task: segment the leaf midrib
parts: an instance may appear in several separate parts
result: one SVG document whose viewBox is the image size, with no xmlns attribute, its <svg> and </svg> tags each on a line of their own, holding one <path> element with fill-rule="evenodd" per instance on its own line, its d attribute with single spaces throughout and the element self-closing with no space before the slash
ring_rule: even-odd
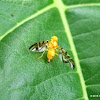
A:
<svg viewBox="0 0 100 100">
<path fill-rule="evenodd" d="M 69 42 L 73 55 L 75 59 L 75 63 L 77 67 L 77 72 L 79 75 L 80 81 L 82 86 L 83 94 L 83 98 L 85 98 L 85 100 L 88 100 L 88 97 L 86 89 L 85 81 L 82 73 L 80 64 L 77 52 L 75 46 L 71 32 L 69 26 L 65 13 L 65 9 L 66 10 L 64 5 L 62 1 L 60 0 L 59 1 L 55 0 L 54 1 L 55 5 L 58 9 L 61 16 L 62 22 L 64 26 L 66 34 L 68 38 Z"/>
<path fill-rule="evenodd" d="M 79 59 L 77 54 L 75 46 L 73 40 L 69 27 L 68 22 L 65 16 L 64 12 L 66 9 L 75 8 L 81 7 L 92 6 L 100 6 L 100 4 L 99 3 L 85 4 L 73 5 L 69 6 L 65 6 L 61 0 L 57 1 L 59 0 L 54 0 L 54 4 L 52 4 L 39 11 L 31 16 L 25 19 L 9 30 L 4 34 L 5 35 L 0 36 L 0 41 L 7 35 L 17 28 L 19 27 L 26 22 L 36 17 L 49 10 L 55 7 L 57 7 L 59 11 L 60 15 L 62 14 L 61 18 L 65 28 L 66 34 L 68 37 L 72 52 L 74 56 L 76 65 L 77 67 L 77 73 L 79 74 L 82 86 L 84 98 L 87 100 L 88 100 L 88 98 L 86 90 L 85 82 L 81 71 Z M 59 6 L 57 5 L 60 5 L 60 8 Z M 62 9 L 61 7 L 62 6 Z"/>
</svg>

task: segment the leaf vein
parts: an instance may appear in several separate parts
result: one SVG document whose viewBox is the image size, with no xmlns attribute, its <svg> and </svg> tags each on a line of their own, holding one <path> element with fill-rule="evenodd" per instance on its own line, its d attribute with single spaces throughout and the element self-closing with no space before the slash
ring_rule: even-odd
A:
<svg viewBox="0 0 100 100">
<path fill-rule="evenodd" d="M 38 84 L 35 85 L 35 87 L 36 87 L 41 84 L 49 80 L 55 79 L 57 77 L 62 76 L 68 74 L 76 74 L 78 72 L 68 72 L 66 73 L 60 74 L 51 78 L 48 79 L 43 81 Z"/>
<path fill-rule="evenodd" d="M 98 73 L 86 80 L 85 82 L 89 81 L 91 79 L 96 76 L 100 73 L 100 70 Z"/>
<path fill-rule="evenodd" d="M 87 7 L 96 6 L 100 6 L 100 3 L 93 3 L 89 4 L 90 3 L 86 4 L 80 4 L 76 5 L 66 6 L 63 8 L 67 9 L 76 8 L 83 7 Z"/>
<path fill-rule="evenodd" d="M 64 26 L 67 37 L 68 37 L 69 43 L 71 47 L 72 52 L 75 59 L 75 62 L 77 67 L 77 71 L 79 75 L 82 87 L 83 93 L 83 97 L 87 100 L 88 100 L 87 91 L 86 92 L 86 87 L 83 75 L 81 69 L 79 60 L 76 49 L 74 43 L 71 32 L 70 31 L 67 19 L 64 12 L 65 10 L 64 9 L 64 5 L 62 1 L 62 0 L 57 1 L 59 0 L 54 0 L 55 4 L 55 5 L 58 9 L 61 16 L 62 21 Z"/>
<path fill-rule="evenodd" d="M 100 56 L 95 56 L 91 57 L 80 59 L 80 61 L 86 60 L 89 59 L 93 59 L 97 57 L 100 57 Z"/>
<path fill-rule="evenodd" d="M 29 17 L 20 22 L 15 26 L 9 30 L 3 35 L 0 37 L 0 41 L 7 35 L 13 31 L 20 26 L 26 22 L 36 17 L 45 12 L 54 7 L 54 4 L 52 4 L 48 6 L 41 10 Z"/>
</svg>

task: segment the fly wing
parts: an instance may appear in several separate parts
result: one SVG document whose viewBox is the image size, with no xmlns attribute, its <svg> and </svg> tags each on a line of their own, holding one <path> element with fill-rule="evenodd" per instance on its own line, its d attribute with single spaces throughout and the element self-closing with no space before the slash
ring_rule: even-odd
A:
<svg viewBox="0 0 100 100">
<path fill-rule="evenodd" d="M 37 43 L 36 43 L 30 46 L 29 49 L 30 50 L 34 52 L 42 52 L 46 50 L 49 44 L 49 41 L 47 41 L 43 42 L 45 41 Z"/>
<path fill-rule="evenodd" d="M 66 51 L 62 48 L 60 48 L 59 51 L 59 57 L 63 63 L 69 63 L 71 68 L 74 69 L 75 67 L 75 65 L 73 59 L 69 56 L 71 55 L 68 55 Z"/>
</svg>

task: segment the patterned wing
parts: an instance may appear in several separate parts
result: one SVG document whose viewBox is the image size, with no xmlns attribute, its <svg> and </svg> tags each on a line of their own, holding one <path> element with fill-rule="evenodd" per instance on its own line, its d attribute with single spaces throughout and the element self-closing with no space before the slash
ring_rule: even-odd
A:
<svg viewBox="0 0 100 100">
<path fill-rule="evenodd" d="M 66 51 L 62 48 L 60 48 L 59 51 L 59 57 L 61 60 L 62 61 L 64 62 L 62 63 L 69 63 L 71 68 L 74 69 L 75 67 L 75 65 L 73 59 L 69 56 L 71 55 L 68 55 Z"/>
<path fill-rule="evenodd" d="M 36 43 L 31 46 L 30 46 L 29 50 L 36 52 L 42 52 L 46 50 L 50 42 L 47 40 L 48 41 L 43 42 L 45 41 L 37 43 Z"/>
</svg>

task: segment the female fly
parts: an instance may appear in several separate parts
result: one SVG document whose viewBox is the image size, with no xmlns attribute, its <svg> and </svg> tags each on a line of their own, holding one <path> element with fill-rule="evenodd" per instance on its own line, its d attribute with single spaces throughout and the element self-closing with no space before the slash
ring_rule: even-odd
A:
<svg viewBox="0 0 100 100">
<path fill-rule="evenodd" d="M 48 60 L 48 64 L 55 56 L 56 54 L 58 56 L 59 54 L 59 57 L 63 63 L 69 63 L 71 68 L 74 69 L 75 67 L 75 65 L 73 59 L 69 56 L 71 55 L 68 55 L 66 51 L 62 48 L 58 46 L 58 40 L 57 36 L 53 36 L 51 39 L 51 41 L 47 41 L 49 40 L 41 42 L 33 44 L 29 49 L 30 50 L 36 52 L 44 52 L 42 54 L 38 59 L 42 57 L 46 50 L 47 52 L 48 50 L 47 56 Z"/>
</svg>

